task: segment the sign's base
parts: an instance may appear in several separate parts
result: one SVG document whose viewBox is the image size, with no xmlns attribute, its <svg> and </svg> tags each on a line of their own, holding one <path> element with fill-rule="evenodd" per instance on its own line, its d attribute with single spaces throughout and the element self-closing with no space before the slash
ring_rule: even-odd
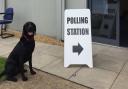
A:
<svg viewBox="0 0 128 89">
<path fill-rule="evenodd" d="M 92 64 L 88 65 L 90 64 L 78 64 L 81 65 L 86 65 L 90 68 L 93 68 L 93 65 Z M 71 65 L 79 65 L 77 64 L 65 64 L 64 67 L 67 68 Z"/>
</svg>

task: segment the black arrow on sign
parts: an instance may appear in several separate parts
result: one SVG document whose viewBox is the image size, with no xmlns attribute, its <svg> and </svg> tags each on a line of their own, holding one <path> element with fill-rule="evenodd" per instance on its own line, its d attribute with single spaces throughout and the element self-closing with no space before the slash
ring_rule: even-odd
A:
<svg viewBox="0 0 128 89">
<path fill-rule="evenodd" d="M 77 52 L 79 56 L 81 52 L 82 52 L 83 48 L 78 42 L 78 46 L 73 46 L 73 53 L 76 53 Z"/>
</svg>

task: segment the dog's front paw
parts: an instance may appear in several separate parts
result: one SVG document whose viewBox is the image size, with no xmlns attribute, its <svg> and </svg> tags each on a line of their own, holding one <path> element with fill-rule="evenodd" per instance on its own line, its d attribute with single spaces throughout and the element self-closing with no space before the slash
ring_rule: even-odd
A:
<svg viewBox="0 0 128 89">
<path fill-rule="evenodd" d="M 22 79 L 23 81 L 27 81 L 29 79 L 27 77 L 23 77 Z"/>
<path fill-rule="evenodd" d="M 22 71 L 25 73 L 28 71 L 25 69 Z"/>
<path fill-rule="evenodd" d="M 35 76 L 36 72 L 32 70 L 33 71 L 30 71 L 33 76 L 34 74 Z"/>
</svg>

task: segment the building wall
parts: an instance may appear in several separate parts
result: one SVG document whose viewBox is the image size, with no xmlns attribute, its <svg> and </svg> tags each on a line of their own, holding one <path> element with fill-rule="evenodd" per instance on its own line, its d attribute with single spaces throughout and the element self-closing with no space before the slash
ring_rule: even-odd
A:
<svg viewBox="0 0 128 89">
<path fill-rule="evenodd" d="M 11 29 L 22 31 L 23 24 L 28 21 L 33 21 L 37 26 L 37 33 L 46 35 L 51 36 L 58 39 L 64 39 L 64 28 L 63 24 L 64 10 L 67 9 L 82 9 L 87 7 L 87 0 L 6 0 L 6 7 L 13 7 L 14 9 L 14 20 L 12 24 L 10 26 Z"/>
<path fill-rule="evenodd" d="M 23 24 L 28 21 L 33 21 L 37 26 L 37 33 L 48 35 L 54 37 L 56 37 L 57 25 L 57 16 L 56 1 L 54 0 L 7 0 L 6 6 L 9 7 L 13 7 L 14 9 L 14 19 L 13 24 L 10 25 L 10 28 L 17 30 L 20 30 L 21 32 Z"/>
<path fill-rule="evenodd" d="M 4 0 L 0 0 L 0 13 L 4 12 L 5 8 L 5 1 Z M 3 19 L 3 15 L 1 13 L 0 15 L 0 19 Z"/>
<path fill-rule="evenodd" d="M 65 8 L 68 9 L 85 9 L 87 6 L 87 0 L 65 0 Z"/>
</svg>

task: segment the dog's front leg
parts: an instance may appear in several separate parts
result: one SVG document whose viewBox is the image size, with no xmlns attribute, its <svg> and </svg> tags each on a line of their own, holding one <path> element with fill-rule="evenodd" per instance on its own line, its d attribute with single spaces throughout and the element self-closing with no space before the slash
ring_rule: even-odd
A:
<svg viewBox="0 0 128 89">
<path fill-rule="evenodd" d="M 29 79 L 25 76 L 24 71 L 24 66 L 23 59 L 24 58 L 20 57 L 20 64 L 19 62 L 20 66 L 20 70 L 21 76 L 23 81 L 27 81 Z"/>
<path fill-rule="evenodd" d="M 32 65 L 32 54 L 29 59 L 29 65 L 30 73 L 33 75 L 37 73 L 33 70 Z"/>
</svg>

